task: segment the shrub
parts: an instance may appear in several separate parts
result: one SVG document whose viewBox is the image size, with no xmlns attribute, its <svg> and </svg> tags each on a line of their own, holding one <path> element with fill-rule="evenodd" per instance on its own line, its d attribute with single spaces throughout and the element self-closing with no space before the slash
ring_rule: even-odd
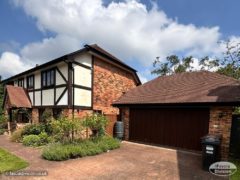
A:
<svg viewBox="0 0 240 180">
<path fill-rule="evenodd" d="M 10 140 L 13 142 L 22 142 L 22 138 L 23 128 L 19 129 L 18 129 L 12 133 Z"/>
<path fill-rule="evenodd" d="M 106 117 L 104 115 L 98 114 L 93 114 L 93 115 L 85 117 L 83 121 L 82 122 L 83 126 L 89 128 L 93 131 L 93 135 L 99 137 L 97 136 L 101 136 L 105 135 L 105 129 L 107 125 L 108 122 Z"/>
<path fill-rule="evenodd" d="M 57 120 L 54 120 L 50 122 L 54 136 L 54 138 L 58 141 L 62 142 L 69 141 L 73 141 L 75 139 L 74 135 L 82 130 L 82 127 L 79 119 L 75 118 L 76 119 L 70 119 L 66 117 L 62 117 Z"/>
<path fill-rule="evenodd" d="M 0 113 L 0 129 L 7 129 L 7 125 L 8 127 L 7 123 L 7 119 L 4 114 L 1 115 Z"/>
<path fill-rule="evenodd" d="M 23 145 L 28 146 L 40 146 L 41 144 L 41 140 L 39 136 L 37 135 L 28 135 L 23 137 L 23 142 L 22 140 L 23 144 Z"/>
<path fill-rule="evenodd" d="M 42 156 L 44 158 L 48 160 L 59 161 L 66 160 L 70 158 L 69 153 L 67 149 L 64 145 L 57 143 L 58 144 L 54 144 L 50 145 L 44 149 Z"/>
<path fill-rule="evenodd" d="M 120 147 L 120 141 L 117 139 L 105 136 L 103 137 L 99 140 L 97 142 L 100 148 L 104 150 L 105 151 L 115 149 Z"/>
<path fill-rule="evenodd" d="M 45 132 L 45 125 L 43 124 L 28 124 L 30 125 L 26 125 L 23 129 L 23 133 L 21 134 L 26 135 L 38 135 L 42 132 Z"/>
<path fill-rule="evenodd" d="M 0 129 L 0 135 L 3 135 L 5 131 L 5 129 Z"/>
<path fill-rule="evenodd" d="M 51 142 L 51 136 L 50 138 L 46 132 L 43 132 L 38 135 L 28 135 L 23 137 L 23 144 L 26 146 L 39 146 L 49 144 L 47 143 Z"/>
<path fill-rule="evenodd" d="M 42 156 L 43 158 L 48 160 L 59 161 L 66 160 L 71 158 L 75 158 L 100 154 L 100 153 L 105 152 L 109 150 L 115 149 L 120 147 L 120 141 L 116 139 L 114 139 L 110 137 L 103 137 L 99 138 L 91 139 L 87 140 L 77 141 L 70 143 L 59 143 L 51 144 L 48 146 L 44 148 Z"/>
</svg>

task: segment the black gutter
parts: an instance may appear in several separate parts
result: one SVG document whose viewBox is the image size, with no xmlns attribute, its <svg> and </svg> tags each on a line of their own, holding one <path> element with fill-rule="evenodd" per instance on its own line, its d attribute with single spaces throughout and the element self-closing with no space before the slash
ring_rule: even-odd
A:
<svg viewBox="0 0 240 180">
<path fill-rule="evenodd" d="M 240 101 L 238 102 L 200 102 L 184 103 L 142 103 L 136 104 L 138 103 L 133 104 L 121 103 L 122 104 L 114 103 L 111 105 L 114 107 L 141 107 L 145 108 L 154 107 L 163 107 L 182 106 L 217 106 L 215 105 L 222 106 L 240 106 Z"/>
</svg>

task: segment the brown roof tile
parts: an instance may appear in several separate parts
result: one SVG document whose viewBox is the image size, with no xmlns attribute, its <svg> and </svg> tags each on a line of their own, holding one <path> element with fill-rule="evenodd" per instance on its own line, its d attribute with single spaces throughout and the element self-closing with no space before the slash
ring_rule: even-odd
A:
<svg viewBox="0 0 240 180">
<path fill-rule="evenodd" d="M 24 89 L 21 87 L 16 87 L 11 85 L 7 85 L 6 87 L 6 91 L 7 95 L 9 101 L 7 102 L 11 103 L 9 105 L 12 109 L 13 107 L 16 108 L 31 108 L 32 106 L 28 96 Z"/>
<path fill-rule="evenodd" d="M 240 102 L 240 81 L 220 74 L 206 71 L 200 71 L 198 72 L 191 72 L 183 73 L 167 76 L 162 76 L 148 82 L 131 90 L 122 96 L 113 105 L 128 104 L 160 104 L 183 103 L 197 103 L 220 102 Z"/>
</svg>

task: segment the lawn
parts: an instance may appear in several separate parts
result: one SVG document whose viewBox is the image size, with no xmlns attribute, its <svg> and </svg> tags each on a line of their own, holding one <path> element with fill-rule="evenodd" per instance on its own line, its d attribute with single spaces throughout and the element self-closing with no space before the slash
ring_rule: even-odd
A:
<svg viewBox="0 0 240 180">
<path fill-rule="evenodd" d="M 239 180 L 240 178 L 240 160 L 232 159 L 229 161 L 233 163 L 237 166 L 237 172 L 233 175 L 232 175 L 230 179 L 233 180 Z"/>
<path fill-rule="evenodd" d="M 0 149 L 0 174 L 4 172 L 11 171 L 15 171 L 21 169 L 22 169 L 28 166 L 28 162 L 27 162 L 16 156 L 1 148 Z"/>
</svg>

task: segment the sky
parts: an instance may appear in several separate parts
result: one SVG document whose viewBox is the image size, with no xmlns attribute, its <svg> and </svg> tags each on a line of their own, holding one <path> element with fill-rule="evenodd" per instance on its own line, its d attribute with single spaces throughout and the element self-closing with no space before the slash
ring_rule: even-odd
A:
<svg viewBox="0 0 240 180">
<path fill-rule="evenodd" d="M 140 78 L 144 82 L 152 79 L 156 76 L 151 75 L 152 65 L 155 58 L 159 56 L 162 61 L 167 55 L 176 54 L 182 56 L 193 55 L 196 59 L 206 56 L 214 57 L 222 54 L 223 49 L 218 42 L 223 40 L 240 41 L 240 24 L 238 20 L 240 16 L 240 1 L 234 0 L 228 1 L 210 0 L 157 0 L 153 1 L 143 0 L 125 0 L 123 1 L 99 0 L 0 0 L 0 75 L 6 78 L 33 67 L 37 64 L 41 64 L 63 55 L 82 48 L 84 44 L 91 44 L 96 43 L 137 70 Z"/>
</svg>

